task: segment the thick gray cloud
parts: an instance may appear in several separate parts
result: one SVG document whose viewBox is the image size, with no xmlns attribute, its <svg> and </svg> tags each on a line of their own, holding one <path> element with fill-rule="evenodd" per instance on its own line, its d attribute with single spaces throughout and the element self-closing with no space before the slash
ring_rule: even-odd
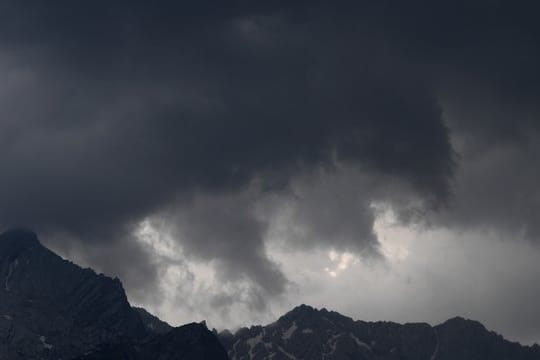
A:
<svg viewBox="0 0 540 360">
<path fill-rule="evenodd" d="M 540 229 L 538 225 L 538 219 L 540 207 L 540 192 L 537 185 L 540 174 L 540 169 L 536 164 L 540 155 L 538 141 L 540 130 L 538 121 L 540 114 L 525 103 L 521 105 L 512 105 L 497 101 L 492 96 L 488 102 L 480 91 L 476 98 L 461 99 L 457 96 L 448 101 L 446 116 L 453 123 L 455 148 L 460 155 L 460 169 L 454 178 L 454 195 L 448 210 L 429 216 L 435 225 L 444 225 L 449 227 L 498 229 L 504 238 L 519 238 L 523 237 L 536 242 L 540 239 Z M 486 130 L 482 131 L 477 126 L 481 126 Z M 455 99 L 463 100 L 457 103 Z"/>
<path fill-rule="evenodd" d="M 73 4 L 68 2 L 6 1 L 0 6 L 0 199 L 0 218 L 3 226 L 22 224 L 37 229 L 52 246 L 110 274 L 120 275 L 130 289 L 145 287 L 134 296 L 142 299 L 162 274 L 164 265 L 185 260 L 157 257 L 135 237 L 140 223 L 147 218 L 162 232 L 171 235 L 188 258 L 213 263 L 224 283 L 247 282 L 254 309 L 264 309 L 266 297 L 278 297 L 291 285 L 276 261 L 268 256 L 267 240 L 277 235 L 292 249 L 335 249 L 381 259 L 380 244 L 373 229 L 379 206 L 395 208 L 404 224 L 420 223 L 453 229 L 488 228 L 537 240 L 540 194 L 535 185 L 540 176 L 536 162 L 538 158 L 539 30 L 534 3 L 515 5 L 501 1 L 413 2 L 273 2 L 269 4 L 202 1 L 188 5 L 165 1 L 155 5 L 140 1 L 92 2 Z M 215 306 L 236 300 L 231 294 L 215 294 Z"/>
<path fill-rule="evenodd" d="M 188 257 L 209 261 L 214 260 L 220 270 L 218 274 L 219 280 L 224 283 L 231 281 L 248 280 L 258 286 L 254 289 L 256 296 L 269 295 L 279 295 L 283 293 L 287 284 L 287 280 L 276 265 L 267 258 L 264 243 L 264 238 L 268 224 L 263 219 L 257 218 L 254 206 L 257 200 L 251 190 L 237 195 L 197 195 L 191 201 L 166 212 L 154 215 L 152 225 L 156 230 L 162 233 L 168 233 L 174 238 L 181 242 L 184 251 Z M 220 302 L 219 297 L 216 301 Z"/>
<path fill-rule="evenodd" d="M 6 78 L 3 116 L 5 123 L 2 163 L 4 171 L 1 216 L 5 224 L 23 223 L 41 230 L 67 232 L 84 241 L 109 242 L 147 216 L 178 203 L 188 202 L 194 190 L 216 194 L 238 192 L 257 177 L 266 189 L 284 189 L 293 174 L 316 166 L 332 167 L 335 160 L 361 166 L 369 173 L 383 173 L 414 185 L 423 196 L 439 201 L 448 195 L 448 179 L 452 171 L 452 152 L 440 111 L 426 84 L 408 62 L 397 59 L 353 22 L 340 28 L 324 22 L 323 12 L 302 21 L 283 9 L 262 12 L 257 8 L 243 8 L 198 15 L 202 8 L 170 8 L 149 9 L 138 5 L 105 7 L 98 3 L 79 8 L 33 4 L 9 6 L 6 11 L 3 72 Z M 226 262 L 243 261 L 247 267 L 264 257 L 260 237 L 262 228 L 247 217 L 233 236 L 249 252 L 239 258 L 232 252 L 207 253 L 206 257 L 225 258 Z M 197 238 L 211 235 L 193 230 L 186 236 Z M 347 46 L 354 39 L 359 46 Z M 203 247 L 194 253 L 206 253 Z"/>
</svg>

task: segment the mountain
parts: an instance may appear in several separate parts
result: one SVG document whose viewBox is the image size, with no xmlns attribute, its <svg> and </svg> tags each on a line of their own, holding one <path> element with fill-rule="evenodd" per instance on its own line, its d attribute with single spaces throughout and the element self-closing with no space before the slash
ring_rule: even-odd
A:
<svg viewBox="0 0 540 360">
<path fill-rule="evenodd" d="M 335 360 L 458 360 L 540 360 L 540 346 L 529 347 L 507 341 L 497 334 L 486 330 L 480 323 L 460 318 L 454 318 L 434 327 L 424 323 L 399 324 L 388 322 L 371 322 L 357 321 L 333 311 L 318 310 L 306 305 L 301 305 L 282 317 L 276 322 L 266 326 L 255 326 L 238 330 L 235 334 L 225 331 L 219 334 L 220 339 L 232 360 L 275 359 L 314 360 L 318 359 Z"/>
<path fill-rule="evenodd" d="M 399 324 L 388 322 L 371 322 L 357 321 L 333 311 L 318 310 L 306 305 L 299 306 L 269 325 L 243 328 L 233 333 L 225 330 L 217 336 L 216 332 L 208 330 L 205 324 L 189 324 L 175 328 L 141 308 L 134 308 L 129 304 L 121 282 L 78 266 L 60 257 L 41 245 L 36 235 L 28 230 L 16 229 L 0 234 L 0 360 L 227 360 L 267 359 L 280 360 L 347 360 L 540 360 L 540 349 L 538 345 L 530 347 L 507 341 L 478 322 L 456 317 L 434 327 L 424 323 Z"/>
<path fill-rule="evenodd" d="M 540 360 L 540 346 L 536 345 L 530 347 L 522 346 L 518 343 L 506 341 L 502 336 L 494 332 L 488 331 L 481 323 L 456 317 L 434 327 L 439 339 L 437 360 L 465 359 L 463 360 L 474 359 L 507 360 Z"/>
<path fill-rule="evenodd" d="M 78 360 L 147 360 L 151 359 L 168 360 L 201 360 L 205 359 L 212 360 L 228 359 L 227 353 L 221 345 L 215 335 L 206 328 L 206 325 L 193 323 L 173 329 L 164 335 L 152 338 L 146 341 L 140 342 L 128 342 L 104 345 L 100 350 L 77 359 Z"/>
<path fill-rule="evenodd" d="M 135 309 L 129 304 L 121 282 L 78 266 L 61 258 L 43 246 L 33 232 L 23 229 L 14 229 L 0 235 L 0 359 L 16 360 L 29 359 L 71 359 L 99 351 L 102 355 L 105 344 L 112 346 L 116 344 L 143 344 L 153 351 L 153 356 L 147 355 L 145 359 L 167 359 L 169 353 L 175 353 L 175 359 L 192 359 L 189 354 L 196 353 L 196 349 L 208 346 L 213 349 L 215 354 L 224 351 L 214 334 L 201 326 L 174 329 L 142 309 Z M 198 359 L 228 359 L 224 356 Z"/>
<path fill-rule="evenodd" d="M 128 302 L 120 281 L 100 275 L 89 269 L 83 269 L 72 263 L 68 262 L 41 245 L 34 233 L 27 230 L 17 229 L 0 234 L 0 276 L 2 280 L 0 288 L 0 354 L 10 359 L 50 358 L 67 357 L 91 349 L 97 344 L 123 337 L 140 338 L 146 336 L 146 329 L 138 314 L 132 309 Z"/>
<path fill-rule="evenodd" d="M 143 308 L 137 307 L 132 307 L 139 315 L 144 324 L 148 331 L 158 334 L 166 334 L 174 328 L 172 326 L 153 315 L 147 311 Z"/>
</svg>

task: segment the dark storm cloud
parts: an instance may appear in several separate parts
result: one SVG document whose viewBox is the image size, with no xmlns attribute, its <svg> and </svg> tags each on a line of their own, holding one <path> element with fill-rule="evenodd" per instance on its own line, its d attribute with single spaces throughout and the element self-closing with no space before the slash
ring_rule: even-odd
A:
<svg viewBox="0 0 540 360">
<path fill-rule="evenodd" d="M 413 46 L 413 53 L 433 61 L 437 70 L 437 96 L 442 107 L 445 121 L 451 129 L 454 147 L 459 157 L 459 168 L 453 181 L 453 196 L 446 211 L 429 214 L 429 221 L 451 228 L 480 228 L 499 231 L 502 239 L 517 239 L 523 237 L 536 241 L 540 240 L 540 229 L 538 225 L 540 206 L 540 193 L 536 184 L 540 176 L 540 168 L 537 164 L 540 153 L 538 142 L 540 134 L 540 113 L 537 102 L 540 96 L 540 71 L 537 65 L 540 58 L 540 26 L 533 14 L 539 11 L 538 3 L 525 2 L 517 6 L 509 2 L 497 1 L 493 2 L 474 2 L 466 4 L 450 4 L 446 7 L 438 7 L 448 15 L 436 18 L 436 24 L 425 15 L 425 9 L 420 11 L 411 20 L 416 24 L 413 28 L 416 33 L 432 34 L 428 36 L 421 36 L 417 47 Z"/>
<path fill-rule="evenodd" d="M 290 183 L 297 177 L 319 168 L 330 174 L 340 168 L 354 168 L 379 186 L 364 185 L 374 193 L 361 192 L 329 201 L 326 189 L 315 194 L 299 189 L 311 200 L 294 207 L 295 219 L 318 236 L 303 236 L 301 243 L 377 252 L 377 240 L 372 230 L 374 214 L 370 207 L 375 201 L 396 202 L 413 198 L 431 211 L 451 206 L 455 165 L 448 124 L 457 135 L 490 133 L 490 150 L 509 126 L 504 118 L 492 126 L 488 116 L 475 117 L 467 124 L 454 119 L 443 122 L 445 107 L 455 99 L 467 113 L 472 108 L 455 96 L 469 89 L 488 89 L 518 114 L 515 127 L 534 126 L 534 100 L 538 94 L 538 58 L 537 25 L 531 17 L 532 9 L 509 7 L 501 2 L 453 2 L 447 5 L 420 2 L 359 4 L 351 2 L 275 2 L 270 5 L 202 1 L 195 4 L 96 1 L 74 4 L 68 2 L 6 1 L 0 7 L 0 105 L 0 166 L 0 217 L 4 225 L 25 224 L 50 234 L 62 233 L 99 249 L 112 242 L 141 259 L 141 273 L 131 272 L 131 256 L 96 257 L 102 268 L 135 283 L 143 279 L 150 284 L 157 273 L 143 250 L 129 239 L 138 222 L 147 217 L 169 219 L 169 231 L 176 235 L 188 254 L 217 263 L 226 279 L 247 279 L 263 289 L 266 294 L 279 294 L 288 282 L 266 253 L 264 239 L 270 221 L 257 217 L 251 205 L 261 193 L 294 194 Z M 451 212 L 437 220 L 448 225 L 455 216 Z M 475 220 L 477 213 L 494 204 L 487 203 L 466 217 Z M 329 204 L 332 217 L 322 209 Z M 518 149 L 517 140 L 511 140 L 512 148 Z M 497 216 L 487 218 L 495 225 Z M 480 111 L 492 105 L 490 99 Z M 248 190 L 255 182 L 258 190 Z"/>
<path fill-rule="evenodd" d="M 414 186 L 420 194 L 438 203 L 448 196 L 448 179 L 452 172 L 452 155 L 447 130 L 429 84 L 414 65 L 380 43 L 377 35 L 366 34 L 364 26 L 348 19 L 341 26 L 325 22 L 325 13 L 316 7 L 290 10 L 279 5 L 273 8 L 246 6 L 153 6 L 137 2 L 108 4 L 97 2 L 80 5 L 7 2 L 3 4 L 2 47 L 3 96 L 2 205 L 0 215 L 4 224 L 24 223 L 44 231 L 70 233 L 81 241 L 109 242 L 130 230 L 140 220 L 178 202 L 188 203 L 193 191 L 213 194 L 238 192 L 257 177 L 267 189 L 284 189 L 293 174 L 316 166 L 332 167 L 335 161 L 359 165 L 365 172 L 388 174 Z M 202 257 L 222 260 L 231 274 L 243 271 L 254 281 L 276 293 L 283 286 L 284 278 L 265 255 L 262 239 L 264 227 L 240 211 L 230 219 L 235 229 L 204 229 L 214 211 L 186 209 L 199 215 L 186 223 L 185 247 Z M 232 252 L 227 245 L 243 248 L 245 253 Z M 207 247 L 201 238 L 211 238 L 215 245 Z M 123 260 L 114 258 L 115 267 Z"/>
<path fill-rule="evenodd" d="M 485 111 L 480 111 L 473 105 L 467 108 L 460 107 L 450 102 L 448 114 L 453 119 L 476 119 L 487 122 L 492 121 L 493 127 L 487 126 L 485 131 L 479 133 L 467 124 L 455 125 L 458 151 L 461 155 L 460 170 L 456 175 L 454 196 L 448 209 L 439 213 L 430 214 L 429 219 L 436 225 L 442 225 L 452 228 L 481 228 L 489 230 L 497 229 L 502 239 L 518 239 L 524 237 L 537 243 L 540 239 L 540 229 L 538 221 L 540 213 L 540 192 L 537 185 L 540 177 L 540 168 L 537 164 L 540 153 L 538 142 L 540 135 L 538 124 L 533 121 L 539 117 L 540 113 L 520 107 L 511 108 L 494 102 Z M 507 128 L 505 133 L 499 126 Z M 471 105 L 468 101 L 463 104 Z"/>
</svg>

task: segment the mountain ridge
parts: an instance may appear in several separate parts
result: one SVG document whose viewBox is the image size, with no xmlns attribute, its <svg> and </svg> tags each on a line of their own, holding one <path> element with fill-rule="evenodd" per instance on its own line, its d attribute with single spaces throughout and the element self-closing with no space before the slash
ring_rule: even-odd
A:
<svg viewBox="0 0 540 360">
<path fill-rule="evenodd" d="M 42 245 L 35 233 L 26 228 L 8 230 L 0 235 L 0 277 L 3 281 L 0 287 L 0 359 L 18 360 L 35 359 L 72 359 L 99 350 L 103 344 L 157 342 L 165 346 L 169 340 L 165 323 L 145 311 L 144 316 L 141 311 L 132 307 L 128 300 L 121 281 L 97 273 L 91 269 L 84 269 L 73 263 L 62 258 Z M 203 333 L 201 339 L 215 336 L 206 329 Z M 216 337 L 213 347 L 220 351 L 221 347 Z M 197 346 L 196 340 L 188 345 L 195 350 Z M 152 329 L 150 322 L 159 328 Z"/>
<path fill-rule="evenodd" d="M 368 322 L 351 318 L 325 308 L 317 309 L 308 305 L 302 304 L 283 315 L 274 323 L 241 328 L 233 333 L 227 330 L 220 332 L 219 336 L 232 360 L 271 359 L 350 359 L 383 360 L 405 359 L 448 360 L 452 359 L 471 360 L 485 359 L 496 360 L 540 360 L 540 348 L 537 344 L 528 346 L 506 340 L 500 335 L 485 328 L 480 322 L 457 316 L 434 326 L 422 322 L 400 324 L 388 321 Z"/>
<path fill-rule="evenodd" d="M 26 229 L 14 229 L 0 235 L 0 360 L 54 360 L 160 360 L 169 359 L 256 360 L 260 359 L 287 360 L 424 360 L 540 360 L 540 345 L 526 346 L 505 340 L 501 335 L 487 329 L 480 322 L 459 317 L 455 317 L 435 326 L 424 323 L 410 323 L 400 324 L 387 321 L 368 322 L 351 318 L 325 308 L 319 309 L 303 304 L 282 315 L 274 323 L 241 328 L 234 332 L 209 330 L 204 323 L 192 323 L 175 328 L 143 309 L 131 306 L 120 281 L 81 267 L 60 257 L 42 245 L 34 232 Z"/>
<path fill-rule="evenodd" d="M 117 343 L 105 344 L 95 351 L 77 358 L 73 360 L 118 360 L 125 359 L 133 360 L 166 359 L 197 360 L 210 359 L 214 360 L 224 359 L 228 359 L 227 355 L 223 347 L 221 347 L 216 337 L 209 331 L 204 323 L 190 323 L 170 330 L 160 336 L 150 338 L 141 342 L 129 341 Z"/>
</svg>

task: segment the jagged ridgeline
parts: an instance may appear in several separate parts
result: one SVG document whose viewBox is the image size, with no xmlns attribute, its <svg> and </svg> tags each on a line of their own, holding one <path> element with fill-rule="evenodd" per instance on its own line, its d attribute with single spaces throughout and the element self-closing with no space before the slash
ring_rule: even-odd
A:
<svg viewBox="0 0 540 360">
<path fill-rule="evenodd" d="M 350 359 L 371 360 L 540 360 L 540 346 L 527 347 L 504 340 L 500 335 L 486 330 L 481 323 L 461 318 L 455 318 L 433 327 L 425 323 L 400 324 L 389 322 L 371 322 L 357 321 L 333 311 L 319 310 L 302 304 L 270 325 L 239 329 L 234 335 L 228 331 L 221 332 L 219 336 L 231 359 L 239 360 L 254 359 L 321 359 L 346 360 Z"/>
<path fill-rule="evenodd" d="M 261 359 L 286 360 L 480 360 L 540 360 L 540 349 L 538 345 L 530 347 L 507 341 L 497 334 L 487 330 L 478 322 L 456 318 L 434 327 L 424 323 L 406 324 L 355 321 L 336 312 L 316 309 L 305 305 L 299 306 L 270 325 L 239 329 L 234 333 L 225 330 L 218 335 L 208 330 L 205 324 L 190 324 L 174 328 L 141 308 L 135 308 L 130 305 L 120 281 L 80 267 L 63 259 L 41 245 L 34 233 L 22 228 L 0 234 L 0 360 L 42 359 L 47 360 L 201 360 L 210 359 L 257 360 Z"/>
<path fill-rule="evenodd" d="M 90 269 L 84 269 L 63 259 L 40 244 L 35 233 L 24 229 L 14 229 L 0 235 L 0 277 L 2 281 L 0 289 L 0 360 L 37 359 L 73 359 L 83 355 L 98 352 L 94 358 L 104 358 L 103 349 L 114 349 L 115 359 L 227 359 L 225 352 L 215 336 L 204 325 L 192 324 L 167 332 L 167 325 L 146 312 L 131 307 L 120 281 L 96 273 Z M 128 348 L 130 344 L 147 344 L 153 355 L 144 352 L 137 358 L 137 350 Z M 158 344 L 160 350 L 155 350 Z"/>
</svg>

